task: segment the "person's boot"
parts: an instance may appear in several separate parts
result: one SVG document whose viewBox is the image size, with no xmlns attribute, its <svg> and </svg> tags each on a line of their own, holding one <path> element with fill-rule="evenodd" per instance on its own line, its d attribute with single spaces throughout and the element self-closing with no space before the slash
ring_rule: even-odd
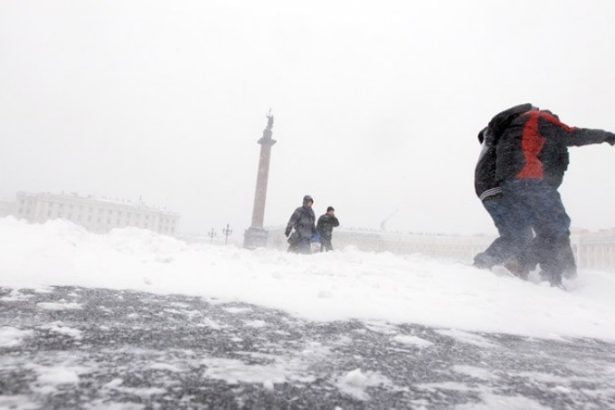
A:
<svg viewBox="0 0 615 410">
<path fill-rule="evenodd" d="M 509 259 L 504 263 L 504 267 L 508 270 L 514 275 L 524 280 L 527 280 L 530 272 L 530 270 L 515 257 Z"/>
<path fill-rule="evenodd" d="M 473 266 L 480 269 L 491 269 L 495 264 L 492 257 L 487 254 L 483 252 L 476 255 L 473 262 Z"/>
<path fill-rule="evenodd" d="M 570 267 L 566 269 L 563 274 L 564 278 L 569 279 L 575 279 L 578 275 L 576 267 Z"/>
<path fill-rule="evenodd" d="M 557 273 L 550 273 L 542 271 L 541 272 L 541 277 L 546 280 L 550 283 L 551 287 L 556 287 L 561 289 L 566 290 L 562 282 L 562 275 Z"/>
</svg>

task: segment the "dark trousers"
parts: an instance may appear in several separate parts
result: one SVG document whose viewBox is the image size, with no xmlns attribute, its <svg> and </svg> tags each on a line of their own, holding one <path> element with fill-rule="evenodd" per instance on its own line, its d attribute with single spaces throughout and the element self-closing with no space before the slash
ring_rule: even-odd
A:
<svg viewBox="0 0 615 410">
<path fill-rule="evenodd" d="M 325 238 L 321 236 L 320 240 L 321 246 L 321 252 L 327 251 L 333 251 L 332 240 L 332 238 Z"/>
<path fill-rule="evenodd" d="M 522 219 L 523 224 L 529 223 L 534 230 L 536 237 L 526 246 L 522 256 L 523 262 L 529 266 L 539 263 L 542 275 L 553 284 L 561 284 L 561 278 L 564 272 L 577 271 L 570 242 L 570 219 L 566 212 L 559 193 L 556 188 L 549 185 L 543 181 L 513 180 L 506 182 L 503 186 L 504 192 L 503 196 L 513 204 L 515 214 Z"/>
<path fill-rule="evenodd" d="M 529 272 L 535 269 L 540 262 L 541 256 L 541 238 L 536 237 L 526 248 L 520 255 L 517 260 L 521 269 Z M 558 262 L 561 266 L 563 276 L 567 278 L 573 278 L 577 276 L 577 269 L 573 250 L 569 240 L 559 246 L 556 253 L 557 255 Z"/>
<path fill-rule="evenodd" d="M 300 238 L 296 238 L 290 245 L 288 251 L 290 252 L 304 254 L 311 254 L 311 241 L 310 239 Z"/>
<path fill-rule="evenodd" d="M 503 263 L 512 257 L 517 257 L 524 252 L 533 237 L 530 221 L 523 213 L 519 213 L 517 209 L 507 196 L 499 195 L 483 201 L 483 205 L 491 217 L 498 231 L 499 235 L 484 252 L 477 255 L 474 260 L 475 265 L 484 268 L 489 268 Z"/>
</svg>

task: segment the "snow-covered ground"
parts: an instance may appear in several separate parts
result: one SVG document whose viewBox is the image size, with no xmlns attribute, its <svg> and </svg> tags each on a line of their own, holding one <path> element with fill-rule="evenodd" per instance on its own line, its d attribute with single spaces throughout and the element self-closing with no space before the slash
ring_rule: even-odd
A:
<svg viewBox="0 0 615 410">
<path fill-rule="evenodd" d="M 466 331 L 496 332 L 546 338 L 589 337 L 615 341 L 615 273 L 582 271 L 577 279 L 567 283 L 568 291 L 475 269 L 458 263 L 435 260 L 420 255 L 400 256 L 384 253 L 368 253 L 352 249 L 308 256 L 295 255 L 269 250 L 248 251 L 234 247 L 221 247 L 187 243 L 147 231 L 132 228 L 113 231 L 105 235 L 92 234 L 68 222 L 56 221 L 41 225 L 27 224 L 9 217 L 0 219 L 0 287 L 43 289 L 48 286 L 59 285 L 136 290 L 154 293 L 202 296 L 211 301 L 228 302 L 244 302 L 282 310 L 302 318 L 319 321 L 356 319 L 418 324 L 445 329 L 459 329 L 457 336 L 463 338 Z M 74 302 L 40 306 L 46 309 L 80 309 Z M 410 338 L 406 343 L 420 343 Z M 12 331 L 5 329 L 5 337 Z"/>
</svg>

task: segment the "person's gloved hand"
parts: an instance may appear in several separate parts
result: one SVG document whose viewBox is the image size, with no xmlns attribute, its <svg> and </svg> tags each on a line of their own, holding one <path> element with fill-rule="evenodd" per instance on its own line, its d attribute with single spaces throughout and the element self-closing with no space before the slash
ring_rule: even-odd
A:
<svg viewBox="0 0 615 410">
<path fill-rule="evenodd" d="M 292 230 L 287 228 L 285 232 L 285 236 L 288 238 L 290 235 L 291 231 Z"/>
</svg>

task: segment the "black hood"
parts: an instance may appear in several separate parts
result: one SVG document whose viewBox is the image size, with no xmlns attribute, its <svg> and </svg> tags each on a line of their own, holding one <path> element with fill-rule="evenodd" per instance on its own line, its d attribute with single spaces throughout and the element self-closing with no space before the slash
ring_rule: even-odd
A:
<svg viewBox="0 0 615 410">
<path fill-rule="evenodd" d="M 488 127 L 493 137 L 497 139 L 502 133 L 511 123 L 515 118 L 524 113 L 536 108 L 530 104 L 526 103 L 512 107 L 506 110 L 501 112 L 492 118 L 488 125 Z"/>
<path fill-rule="evenodd" d="M 480 144 L 484 144 L 483 143 L 485 139 L 486 130 L 487 132 L 488 128 L 486 127 L 479 132 L 478 136 L 478 140 Z"/>
<path fill-rule="evenodd" d="M 496 142 L 495 134 L 491 131 L 489 127 L 486 127 L 480 131 L 478 135 L 478 139 L 480 144 L 482 145 L 489 146 L 493 146 L 497 143 Z"/>
</svg>

